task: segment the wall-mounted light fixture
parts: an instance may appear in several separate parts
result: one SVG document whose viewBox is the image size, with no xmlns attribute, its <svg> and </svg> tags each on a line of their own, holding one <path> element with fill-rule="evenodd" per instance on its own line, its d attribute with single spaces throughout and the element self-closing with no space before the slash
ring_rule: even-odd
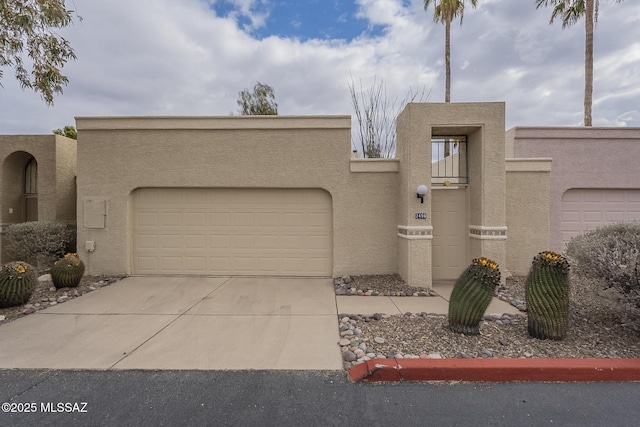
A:
<svg viewBox="0 0 640 427">
<path fill-rule="evenodd" d="M 417 199 L 418 197 L 421 201 L 421 203 L 424 203 L 424 197 L 426 194 L 428 190 L 428 187 L 425 185 L 419 185 L 417 188 Z"/>
</svg>

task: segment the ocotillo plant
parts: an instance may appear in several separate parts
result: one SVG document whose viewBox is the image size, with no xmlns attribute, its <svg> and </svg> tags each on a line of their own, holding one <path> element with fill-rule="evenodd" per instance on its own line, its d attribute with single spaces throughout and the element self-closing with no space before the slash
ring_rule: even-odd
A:
<svg viewBox="0 0 640 427">
<path fill-rule="evenodd" d="M 467 335 L 478 335 L 480 322 L 492 298 L 495 288 L 500 283 L 500 272 L 497 263 L 487 258 L 482 257 L 473 260 L 471 265 L 464 271 L 455 283 L 450 299 L 448 316 L 450 330 Z"/>
<path fill-rule="evenodd" d="M 526 280 L 525 291 L 525 297 L 527 305 L 528 332 L 533 338 L 543 339 L 562 340 L 566 335 L 568 323 L 569 289 L 569 282 L 568 278 L 569 264 L 563 256 L 553 252 L 545 251 L 535 256 Z"/>
</svg>

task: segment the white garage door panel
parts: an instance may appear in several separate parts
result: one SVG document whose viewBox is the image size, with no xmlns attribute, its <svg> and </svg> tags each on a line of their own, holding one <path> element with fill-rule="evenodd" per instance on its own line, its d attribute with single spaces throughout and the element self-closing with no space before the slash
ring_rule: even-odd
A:
<svg viewBox="0 0 640 427">
<path fill-rule="evenodd" d="M 133 193 L 133 271 L 137 274 L 178 274 L 330 276 L 332 272 L 332 207 L 330 195 L 323 190 L 313 189 L 139 189 Z"/>
<path fill-rule="evenodd" d="M 640 220 L 640 189 L 570 189 L 565 192 L 562 198 L 561 233 L 563 247 L 574 237 L 586 231 L 607 223 L 623 221 Z"/>
</svg>

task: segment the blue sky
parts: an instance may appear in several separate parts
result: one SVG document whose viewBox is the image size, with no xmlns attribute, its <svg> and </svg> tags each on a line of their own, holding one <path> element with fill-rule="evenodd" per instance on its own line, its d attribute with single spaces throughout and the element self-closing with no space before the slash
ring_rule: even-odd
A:
<svg viewBox="0 0 640 427">
<path fill-rule="evenodd" d="M 296 38 L 302 41 L 306 41 L 310 39 L 322 39 L 326 40 L 337 39 L 351 40 L 363 35 L 372 36 L 380 35 L 384 27 L 370 24 L 365 18 L 359 16 L 359 8 L 355 1 L 333 0 L 319 0 L 297 1 L 292 0 L 274 1 L 262 1 L 254 2 L 253 7 L 244 9 L 241 5 L 246 3 L 229 0 L 217 0 L 211 6 L 218 16 L 227 17 L 235 19 L 239 26 L 254 36 L 261 39 L 271 36 L 286 38 Z M 265 20 L 259 20 L 262 25 L 256 28 L 256 20 L 252 20 L 252 16 L 257 16 Z M 248 9 L 250 14 L 246 13 Z"/>
<path fill-rule="evenodd" d="M 366 90 L 376 81 L 383 81 L 389 102 L 402 99 L 410 89 L 426 91 L 428 102 L 444 102 L 444 25 L 432 22 L 433 10 L 425 12 L 423 0 L 111 0 L 107 1 L 77 0 L 66 2 L 84 19 L 61 31 L 75 49 L 78 59 L 67 64 L 63 70 L 70 82 L 52 108 L 45 105 L 37 94 L 20 88 L 11 69 L 4 69 L 0 90 L 0 134 L 41 134 L 74 122 L 75 116 L 172 115 L 237 115 L 238 93 L 260 81 L 274 88 L 281 115 L 353 115 L 349 87 L 352 78 Z M 535 0 L 479 0 L 476 10 L 467 3 L 463 25 L 452 24 L 452 102 L 506 102 L 506 129 L 516 126 L 578 126 L 582 125 L 584 84 L 584 21 L 564 30 L 559 22 L 549 26 L 550 8 L 535 9 Z M 640 126 L 640 1 L 601 0 L 595 42 L 593 126 Z"/>
</svg>

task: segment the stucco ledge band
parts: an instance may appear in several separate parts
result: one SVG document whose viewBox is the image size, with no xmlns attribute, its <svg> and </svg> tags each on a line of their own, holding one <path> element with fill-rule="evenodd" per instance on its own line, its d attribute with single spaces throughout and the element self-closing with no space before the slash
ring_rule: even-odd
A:
<svg viewBox="0 0 640 427">
<path fill-rule="evenodd" d="M 420 239 L 429 240 L 433 239 L 433 226 L 408 226 L 398 225 L 398 236 L 402 238 L 412 240 L 416 240 Z"/>
<path fill-rule="evenodd" d="M 373 359 L 352 367 L 348 372 L 349 378 L 355 382 L 444 381 L 496 382 L 615 382 L 640 381 L 640 359 L 550 359 L 456 359 Z"/>
<path fill-rule="evenodd" d="M 488 226 L 483 226 L 469 225 L 469 237 L 471 238 L 483 240 L 507 240 L 507 232 L 508 228 L 505 226 L 492 227 Z"/>
</svg>

